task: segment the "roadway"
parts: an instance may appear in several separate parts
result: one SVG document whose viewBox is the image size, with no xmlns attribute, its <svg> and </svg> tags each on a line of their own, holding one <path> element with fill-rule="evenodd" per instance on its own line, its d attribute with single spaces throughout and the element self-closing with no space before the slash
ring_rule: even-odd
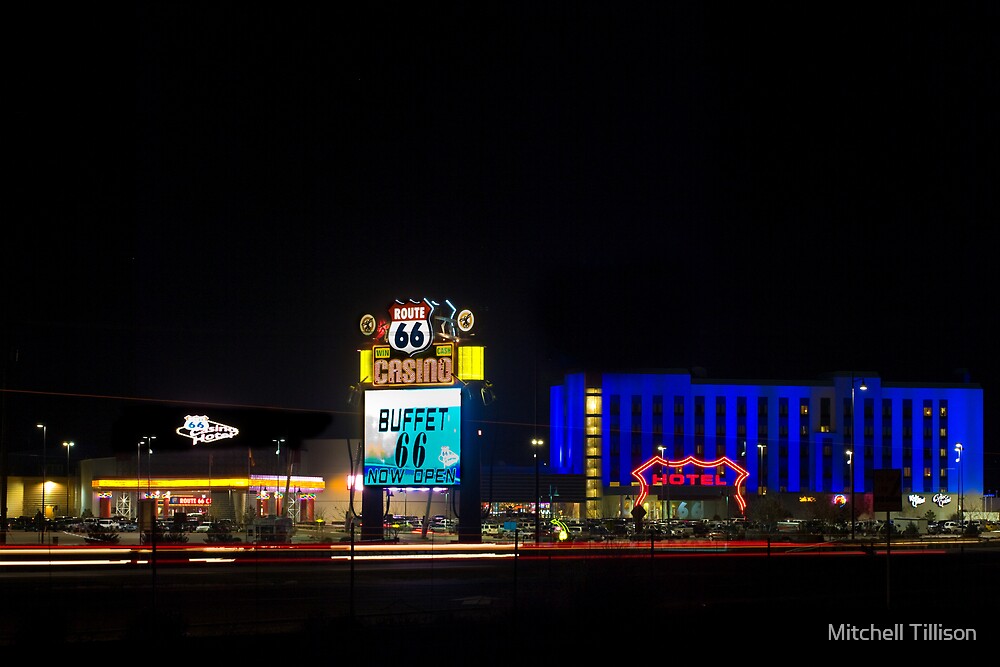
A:
<svg viewBox="0 0 1000 667">
<path fill-rule="evenodd" d="M 446 647 L 479 646 L 508 637 L 537 638 L 537 650 L 549 646 L 536 631 L 544 620 L 544 636 L 605 637 L 627 642 L 634 627 L 635 641 L 657 642 L 657 628 L 707 632 L 793 631 L 823 642 L 828 623 L 956 623 L 982 627 L 1000 593 L 1000 552 L 995 543 L 929 540 L 895 544 L 888 559 L 883 546 L 689 541 L 654 543 L 591 543 L 580 547 L 519 545 L 515 559 L 513 545 L 461 545 L 447 539 L 421 544 L 319 544 L 214 546 L 197 544 L 153 550 L 134 543 L 107 548 L 81 547 L 60 536 L 58 546 L 39 546 L 37 534 L 27 533 L 28 545 L 18 536 L 0 548 L 0 579 L 4 601 L 0 623 L 0 645 L 118 645 L 177 637 L 188 643 L 228 643 L 272 637 L 302 646 L 381 648 L 380 640 L 398 635 L 434 637 Z"/>
</svg>

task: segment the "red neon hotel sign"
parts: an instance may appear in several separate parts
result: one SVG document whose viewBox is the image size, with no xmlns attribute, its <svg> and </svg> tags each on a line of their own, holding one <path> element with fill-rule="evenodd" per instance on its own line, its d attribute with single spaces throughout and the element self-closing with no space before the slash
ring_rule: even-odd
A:
<svg viewBox="0 0 1000 667">
<path fill-rule="evenodd" d="M 741 493 L 742 483 L 750 476 L 747 471 L 727 457 L 723 457 L 710 461 L 704 461 L 691 456 L 679 461 L 669 461 L 659 456 L 655 456 L 632 472 L 632 476 L 639 481 L 640 491 L 634 504 L 639 507 L 649 493 L 649 486 L 643 474 L 656 464 L 670 468 L 681 468 L 686 465 L 694 465 L 706 469 L 724 466 L 736 472 L 736 480 L 733 486 L 735 490 L 735 498 L 742 514 L 745 510 L 746 502 Z M 676 473 L 662 476 L 653 475 L 655 481 L 675 485 L 727 486 L 721 475 L 710 473 L 699 473 L 687 474 Z"/>
</svg>

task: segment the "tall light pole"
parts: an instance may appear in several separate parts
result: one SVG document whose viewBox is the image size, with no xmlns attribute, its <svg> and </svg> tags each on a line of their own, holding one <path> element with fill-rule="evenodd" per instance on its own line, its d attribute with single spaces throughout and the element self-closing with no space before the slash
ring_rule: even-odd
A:
<svg viewBox="0 0 1000 667">
<path fill-rule="evenodd" d="M 76 444 L 72 441 L 64 441 L 62 444 L 66 449 L 66 516 L 70 516 L 70 448 Z"/>
<path fill-rule="evenodd" d="M 539 483 L 539 454 L 541 447 L 544 443 L 542 439 L 533 438 L 531 442 L 534 451 L 535 465 L 535 537 L 536 545 L 540 543 L 540 504 L 539 500 L 540 496 Z"/>
<path fill-rule="evenodd" d="M 152 447 L 151 440 L 156 439 L 156 435 L 152 436 L 144 436 L 147 448 L 147 498 L 150 498 L 151 488 L 151 461 Z"/>
<path fill-rule="evenodd" d="M 763 495 L 766 479 L 766 473 L 764 470 L 764 456 L 766 448 L 766 444 L 762 443 L 757 444 L 759 454 L 758 459 L 758 473 L 757 477 L 758 491 L 758 495 Z"/>
<path fill-rule="evenodd" d="M 43 430 L 42 481 L 41 504 L 42 523 L 40 530 L 40 541 L 44 544 L 45 522 L 45 489 L 47 469 L 46 447 L 47 435 L 47 425 L 40 423 L 35 426 Z"/>
<path fill-rule="evenodd" d="M 854 540 L 855 536 L 855 490 L 852 482 L 851 487 L 851 539 Z M 848 458 L 847 464 L 848 464 L 850 471 L 849 476 L 853 483 L 853 454 L 852 450 L 846 450 L 845 453 Z"/>
<path fill-rule="evenodd" d="M 667 532 L 668 536 L 670 530 L 669 526 L 670 512 L 670 495 L 669 480 L 664 477 L 664 465 L 661 461 L 660 467 L 661 489 L 666 485 L 667 501 L 666 510 Z M 665 445 L 660 445 L 656 448 L 659 450 L 661 459 L 665 460 Z"/>
<path fill-rule="evenodd" d="M 135 519 L 138 523 L 140 519 L 141 483 L 141 448 L 144 441 L 140 440 L 137 443 L 137 459 L 136 482 L 136 492 Z"/>
<path fill-rule="evenodd" d="M 855 539 L 855 491 L 856 483 L 853 462 L 853 451 L 855 448 L 855 426 L 856 422 L 855 413 L 855 387 L 860 379 L 860 385 L 858 388 L 862 391 L 867 391 L 867 387 L 863 378 L 856 378 L 852 371 L 851 382 L 851 422 L 850 433 L 851 437 L 850 448 L 851 446 L 850 480 L 852 515 L 851 535 L 852 541 Z"/>
<path fill-rule="evenodd" d="M 272 442 L 276 443 L 276 447 L 277 467 L 275 478 L 274 505 L 273 515 L 278 516 L 278 488 L 281 471 L 281 463 L 280 459 L 281 449 L 281 445 L 286 439 L 272 439 Z"/>
<path fill-rule="evenodd" d="M 961 443 L 956 443 L 954 450 L 957 455 L 956 461 L 959 465 L 959 521 L 961 525 L 964 521 L 964 500 L 963 477 L 963 470 L 962 455 L 964 448 Z M 964 532 L 964 525 L 962 525 L 962 529 Z"/>
</svg>

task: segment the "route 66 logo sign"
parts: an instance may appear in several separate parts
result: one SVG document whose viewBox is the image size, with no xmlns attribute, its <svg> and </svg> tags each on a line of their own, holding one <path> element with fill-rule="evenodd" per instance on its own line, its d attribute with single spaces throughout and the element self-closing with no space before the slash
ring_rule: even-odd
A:
<svg viewBox="0 0 1000 667">
<path fill-rule="evenodd" d="M 425 298 L 422 302 L 411 300 L 407 303 L 398 301 L 389 308 L 391 322 L 388 333 L 388 341 L 391 347 L 400 352 L 413 356 L 428 349 L 433 342 L 434 336 L 431 321 L 435 306 Z"/>
</svg>

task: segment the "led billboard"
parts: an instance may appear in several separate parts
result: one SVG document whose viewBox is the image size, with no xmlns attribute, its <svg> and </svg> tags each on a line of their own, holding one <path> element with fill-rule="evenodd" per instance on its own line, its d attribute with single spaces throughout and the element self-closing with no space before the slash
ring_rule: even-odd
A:
<svg viewBox="0 0 1000 667">
<path fill-rule="evenodd" d="M 365 392 L 365 437 L 364 482 L 366 486 L 410 486 L 440 487 L 460 485 L 461 429 L 461 390 L 455 388 L 434 389 L 369 390 Z"/>
</svg>

